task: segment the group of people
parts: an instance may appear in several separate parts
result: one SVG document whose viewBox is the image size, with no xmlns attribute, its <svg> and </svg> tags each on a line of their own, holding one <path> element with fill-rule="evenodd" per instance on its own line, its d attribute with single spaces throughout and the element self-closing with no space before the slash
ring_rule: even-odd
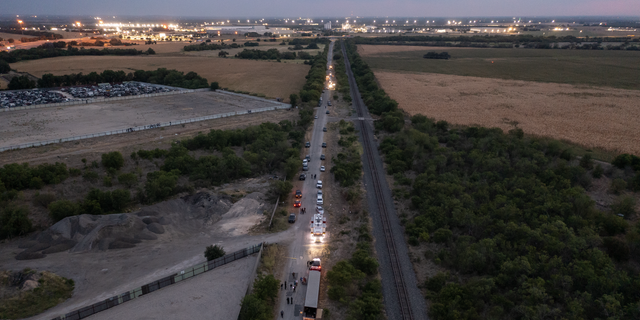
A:
<svg viewBox="0 0 640 320">
<path fill-rule="evenodd" d="M 302 207 L 304 208 L 301 208 L 300 213 L 304 214 L 305 212 L 306 214 L 306 207 Z"/>
<path fill-rule="evenodd" d="M 298 285 L 298 280 L 293 281 L 295 282 L 289 284 L 289 289 L 293 292 L 295 292 L 296 288 Z M 284 285 L 282 282 L 281 285 L 281 290 L 287 290 L 287 281 L 284 281 Z M 287 304 L 293 304 L 293 297 L 287 297 L 286 300 L 287 300 Z M 301 283 L 306 283 L 306 278 L 301 277 L 300 280 Z M 281 310 L 281 317 L 283 317 L 284 313 L 285 312 Z M 295 273 L 293 273 L 294 278 L 295 277 Z"/>
</svg>

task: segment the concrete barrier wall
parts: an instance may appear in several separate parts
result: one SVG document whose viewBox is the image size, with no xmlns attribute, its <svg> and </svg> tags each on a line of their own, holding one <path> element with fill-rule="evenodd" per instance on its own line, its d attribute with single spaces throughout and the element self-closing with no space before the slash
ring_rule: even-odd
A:
<svg viewBox="0 0 640 320">
<path fill-rule="evenodd" d="M 0 147 L 0 152 L 25 148 L 42 146 L 46 145 L 99 137 L 110 135 L 127 133 L 158 128 L 202 121 L 252 113 L 257 113 L 285 109 L 289 109 L 291 105 L 281 104 L 280 105 L 251 110 L 246 110 L 221 114 L 217 114 L 195 118 L 190 119 L 173 121 L 129 128 L 112 131 L 91 134 L 58 139 L 35 142 L 4 147 Z"/>
</svg>

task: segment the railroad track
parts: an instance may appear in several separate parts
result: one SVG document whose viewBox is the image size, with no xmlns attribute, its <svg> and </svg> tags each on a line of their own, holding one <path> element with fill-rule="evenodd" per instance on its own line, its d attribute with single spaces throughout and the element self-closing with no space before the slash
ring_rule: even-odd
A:
<svg viewBox="0 0 640 320">
<path fill-rule="evenodd" d="M 395 243 L 383 192 L 377 166 L 374 160 L 374 146 L 372 146 L 371 131 L 365 120 L 357 120 L 361 122 L 361 131 L 363 138 L 363 147 L 365 154 L 365 158 L 371 171 L 372 182 L 379 210 L 386 242 L 387 249 L 394 277 L 394 282 L 401 312 L 402 319 L 409 320 L 414 319 L 410 301 Z M 345 62 L 349 82 L 351 89 L 351 93 L 358 117 L 363 119 L 368 113 L 364 106 L 351 70 L 344 43 L 341 41 L 342 50 Z"/>
</svg>

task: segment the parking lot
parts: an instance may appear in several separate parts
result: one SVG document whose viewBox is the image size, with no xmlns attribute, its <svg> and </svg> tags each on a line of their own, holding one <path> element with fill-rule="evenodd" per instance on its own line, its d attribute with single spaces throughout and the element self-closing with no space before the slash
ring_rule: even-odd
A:
<svg viewBox="0 0 640 320">
<path fill-rule="evenodd" d="M 107 84 L 95 86 L 71 87 L 61 89 L 61 91 L 68 93 L 75 98 L 80 98 L 84 99 L 88 98 L 105 97 L 107 98 L 112 97 L 133 96 L 138 95 L 159 93 L 175 91 L 179 89 L 136 82 L 126 82 L 128 83 L 114 84 Z"/>
<path fill-rule="evenodd" d="M 279 104 L 256 98 L 210 91 L 204 91 L 184 94 L 89 104 L 5 112 L 0 120 L 0 147 L 50 140 L 123 129 L 133 127 L 194 118 L 209 115 L 271 107 Z"/>
</svg>

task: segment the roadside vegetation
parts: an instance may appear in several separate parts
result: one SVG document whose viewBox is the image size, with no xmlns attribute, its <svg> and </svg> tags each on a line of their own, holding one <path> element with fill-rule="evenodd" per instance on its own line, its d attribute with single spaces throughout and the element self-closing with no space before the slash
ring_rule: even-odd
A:
<svg viewBox="0 0 640 320">
<path fill-rule="evenodd" d="M 258 275 L 253 284 L 253 289 L 251 293 L 245 296 L 242 300 L 240 313 L 238 319 L 241 320 L 269 320 L 274 319 L 275 313 L 274 309 L 280 290 L 280 282 L 274 275 L 276 268 L 277 259 L 282 259 L 283 254 L 280 246 L 276 244 L 269 244 L 264 247 L 258 271 Z"/>
<path fill-rule="evenodd" d="M 333 166 L 329 171 L 334 174 L 335 179 L 339 182 L 341 187 L 349 187 L 353 186 L 361 179 L 362 173 L 361 148 L 357 140 L 356 130 L 352 122 L 341 120 L 338 124 L 338 128 L 340 136 L 338 143 L 342 150 L 334 157 L 332 159 Z"/>
<path fill-rule="evenodd" d="M 640 160 L 629 155 L 623 155 L 614 160 L 614 165 L 621 169 L 612 169 L 605 172 L 587 157 L 580 161 L 555 141 L 524 137 L 521 130 L 515 129 L 506 134 L 500 130 L 474 127 L 451 129 L 447 123 L 416 115 L 411 118 L 412 125 L 400 132 L 385 138 L 381 144 L 389 174 L 393 174 L 398 186 L 393 192 L 396 199 L 407 199 L 411 210 L 402 215 L 409 244 L 423 249 L 424 256 L 443 270 L 422 283 L 431 302 L 430 313 L 435 319 L 519 318 L 539 318 L 543 314 L 559 318 L 601 319 L 605 318 L 630 319 L 639 317 L 638 306 L 640 273 L 637 266 L 640 249 L 640 228 L 628 221 L 635 219 L 634 200 L 625 195 L 621 197 L 611 212 L 598 211 L 585 191 L 595 176 L 606 174 L 618 178 L 618 193 L 640 189 L 638 169 Z"/>
<path fill-rule="evenodd" d="M 266 60 L 287 60 L 302 59 L 307 60 L 312 58 L 312 55 L 307 52 L 302 51 L 294 52 L 282 52 L 275 48 L 273 49 L 269 49 L 265 51 L 256 49 L 245 49 L 234 56 L 237 58 L 243 59 Z M 310 64 L 309 61 L 305 61 L 306 64 Z"/>
<path fill-rule="evenodd" d="M 39 314 L 46 310 L 59 304 L 70 298 L 74 289 L 74 281 L 71 279 L 67 279 L 46 271 L 38 272 L 30 269 L 26 269 L 20 272 L 0 272 L 0 287 L 2 287 L 3 295 L 0 301 L 0 319 L 20 319 L 25 318 Z M 15 286 L 22 285 L 27 281 L 31 281 L 37 283 L 37 287 L 25 290 L 21 290 Z M 7 292 L 12 292 L 6 297 Z M 27 278 L 28 280 L 20 281 Z"/>
<path fill-rule="evenodd" d="M 402 112 L 398 110 L 398 103 L 387 95 L 383 89 L 378 86 L 373 72 L 366 62 L 358 55 L 356 45 L 353 40 L 346 40 L 345 44 L 350 64 L 362 98 L 371 113 L 382 117 L 375 122 L 375 128 L 392 132 L 396 132 L 402 129 L 404 125 L 404 116 Z"/>
<path fill-rule="evenodd" d="M 334 47 L 333 64 L 336 80 L 336 86 L 335 90 L 342 94 L 342 98 L 348 103 L 352 101 L 350 93 L 350 87 L 347 74 L 341 47 L 337 41 Z"/>
</svg>

